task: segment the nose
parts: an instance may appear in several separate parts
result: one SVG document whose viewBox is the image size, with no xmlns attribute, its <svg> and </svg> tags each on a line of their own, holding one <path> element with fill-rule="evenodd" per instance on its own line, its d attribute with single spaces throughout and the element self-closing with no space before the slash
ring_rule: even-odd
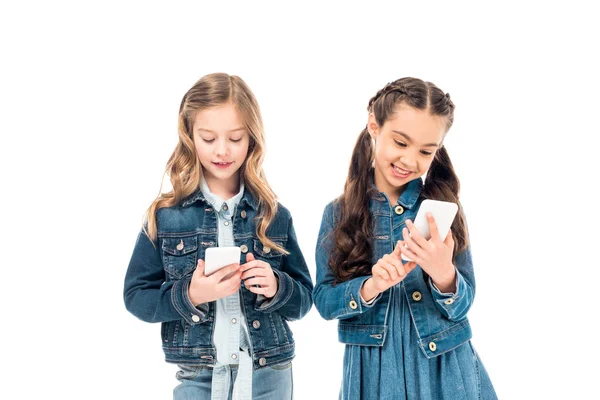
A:
<svg viewBox="0 0 600 400">
<path fill-rule="evenodd" d="M 217 145 L 215 150 L 217 156 L 224 156 L 228 155 L 229 148 L 228 147 L 227 140 L 217 140 Z"/>
<path fill-rule="evenodd" d="M 411 157 L 407 155 L 404 155 L 400 160 L 404 167 L 412 171 L 416 168 L 416 161 L 414 157 Z"/>
</svg>

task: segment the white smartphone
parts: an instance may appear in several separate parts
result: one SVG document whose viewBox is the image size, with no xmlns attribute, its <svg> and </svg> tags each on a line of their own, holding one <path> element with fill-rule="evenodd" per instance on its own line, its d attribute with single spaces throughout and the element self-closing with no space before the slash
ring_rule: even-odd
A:
<svg viewBox="0 0 600 400">
<path fill-rule="evenodd" d="M 426 217 L 426 213 L 430 212 L 433 216 L 439 232 L 442 242 L 446 238 L 458 210 L 458 206 L 456 203 L 429 199 L 424 199 L 421 204 L 413 223 L 416 228 L 425 239 L 429 240 L 431 236 L 429 225 Z M 402 255 L 402 259 L 408 261 L 413 261 L 403 254 Z"/>
<path fill-rule="evenodd" d="M 211 247 L 206 249 L 205 254 L 205 275 L 208 276 L 228 265 L 240 263 L 240 256 L 241 254 L 240 247 L 236 246 L 228 246 L 224 247 Z"/>
</svg>

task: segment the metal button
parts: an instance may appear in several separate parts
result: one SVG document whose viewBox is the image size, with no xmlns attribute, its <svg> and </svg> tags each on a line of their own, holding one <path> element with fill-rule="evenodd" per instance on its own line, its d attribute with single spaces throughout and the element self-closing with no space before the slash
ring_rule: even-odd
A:
<svg viewBox="0 0 600 400">
<path fill-rule="evenodd" d="M 240 246 L 240 249 L 242 253 L 246 253 L 248 250 L 248 246 L 244 244 Z"/>
<path fill-rule="evenodd" d="M 419 301 L 422 299 L 422 294 L 418 291 L 414 291 L 412 295 L 413 300 L 418 302 Z"/>
<path fill-rule="evenodd" d="M 453 304 L 454 300 L 455 299 L 452 298 L 448 299 L 444 302 L 446 305 L 450 305 Z"/>
<path fill-rule="evenodd" d="M 433 352 L 435 352 L 437 348 L 436 344 L 434 342 L 430 342 L 429 345 L 429 349 Z"/>
<path fill-rule="evenodd" d="M 351 309 L 355 309 L 357 308 L 357 304 L 356 301 L 352 300 L 349 303 L 349 305 Z"/>
<path fill-rule="evenodd" d="M 259 320 L 254 320 L 252 324 L 252 325 L 255 329 L 259 329 L 261 325 Z"/>
<path fill-rule="evenodd" d="M 259 361 L 259 365 L 261 366 L 265 366 L 266 364 L 266 359 L 264 358 L 260 358 Z"/>
<path fill-rule="evenodd" d="M 396 214 L 400 215 L 403 214 L 404 210 L 405 209 L 401 206 L 399 205 L 397 206 L 396 206 L 394 210 Z"/>
<path fill-rule="evenodd" d="M 197 315 L 192 315 L 192 321 L 197 322 L 199 322 L 200 321 L 200 317 Z"/>
<path fill-rule="evenodd" d="M 228 209 L 227 203 L 226 205 L 225 203 L 222 207 L 222 210 L 227 211 Z"/>
<path fill-rule="evenodd" d="M 233 353 L 232 355 L 231 353 L 231 358 L 235 360 L 237 359 L 237 354 Z"/>
<path fill-rule="evenodd" d="M 230 225 L 229 224 L 229 221 L 225 221 L 224 224 L 226 226 Z"/>
<path fill-rule="evenodd" d="M 247 214 L 245 210 L 242 210 L 240 214 L 240 215 L 242 218 L 246 218 Z"/>
<path fill-rule="evenodd" d="M 271 252 L 271 248 L 267 246 L 264 246 L 263 248 L 263 252 L 267 254 Z"/>
<path fill-rule="evenodd" d="M 183 240 L 181 240 L 177 245 L 176 247 L 178 251 L 179 251 L 183 250 L 184 246 Z"/>
<path fill-rule="evenodd" d="M 235 318 L 234 317 L 231 321 L 232 324 L 236 324 L 237 323 L 237 319 Z"/>
</svg>

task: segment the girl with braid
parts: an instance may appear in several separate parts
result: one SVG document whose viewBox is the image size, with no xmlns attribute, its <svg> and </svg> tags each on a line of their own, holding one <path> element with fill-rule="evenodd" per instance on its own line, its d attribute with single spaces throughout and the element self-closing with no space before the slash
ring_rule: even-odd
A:
<svg viewBox="0 0 600 400">
<path fill-rule="evenodd" d="M 475 282 L 466 222 L 459 200 L 459 182 L 444 145 L 444 139 L 453 122 L 454 105 L 449 96 L 433 84 L 414 78 L 403 78 L 388 84 L 369 101 L 367 126 L 361 132 L 354 149 L 343 194 L 325 207 L 316 250 L 317 278 L 313 296 L 317 308 L 324 319 L 338 319 L 339 340 L 345 344 L 343 380 L 339 399 L 364 399 L 497 399 L 489 377 L 470 340 L 472 335 L 467 315 L 475 294 Z M 427 215 L 432 237 L 426 241 L 412 223 L 423 199 L 450 201 L 459 204 L 459 211 L 445 240 L 441 239 L 432 215 Z M 402 254 L 413 261 L 403 261 Z"/>
</svg>

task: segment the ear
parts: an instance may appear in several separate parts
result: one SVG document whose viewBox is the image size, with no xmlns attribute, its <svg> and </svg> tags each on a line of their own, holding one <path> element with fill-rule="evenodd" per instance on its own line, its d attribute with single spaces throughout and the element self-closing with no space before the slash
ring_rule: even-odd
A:
<svg viewBox="0 0 600 400">
<path fill-rule="evenodd" d="M 379 133 L 379 127 L 376 121 L 375 117 L 373 113 L 369 113 L 367 127 L 369 133 L 372 139 L 376 139 Z"/>
</svg>

